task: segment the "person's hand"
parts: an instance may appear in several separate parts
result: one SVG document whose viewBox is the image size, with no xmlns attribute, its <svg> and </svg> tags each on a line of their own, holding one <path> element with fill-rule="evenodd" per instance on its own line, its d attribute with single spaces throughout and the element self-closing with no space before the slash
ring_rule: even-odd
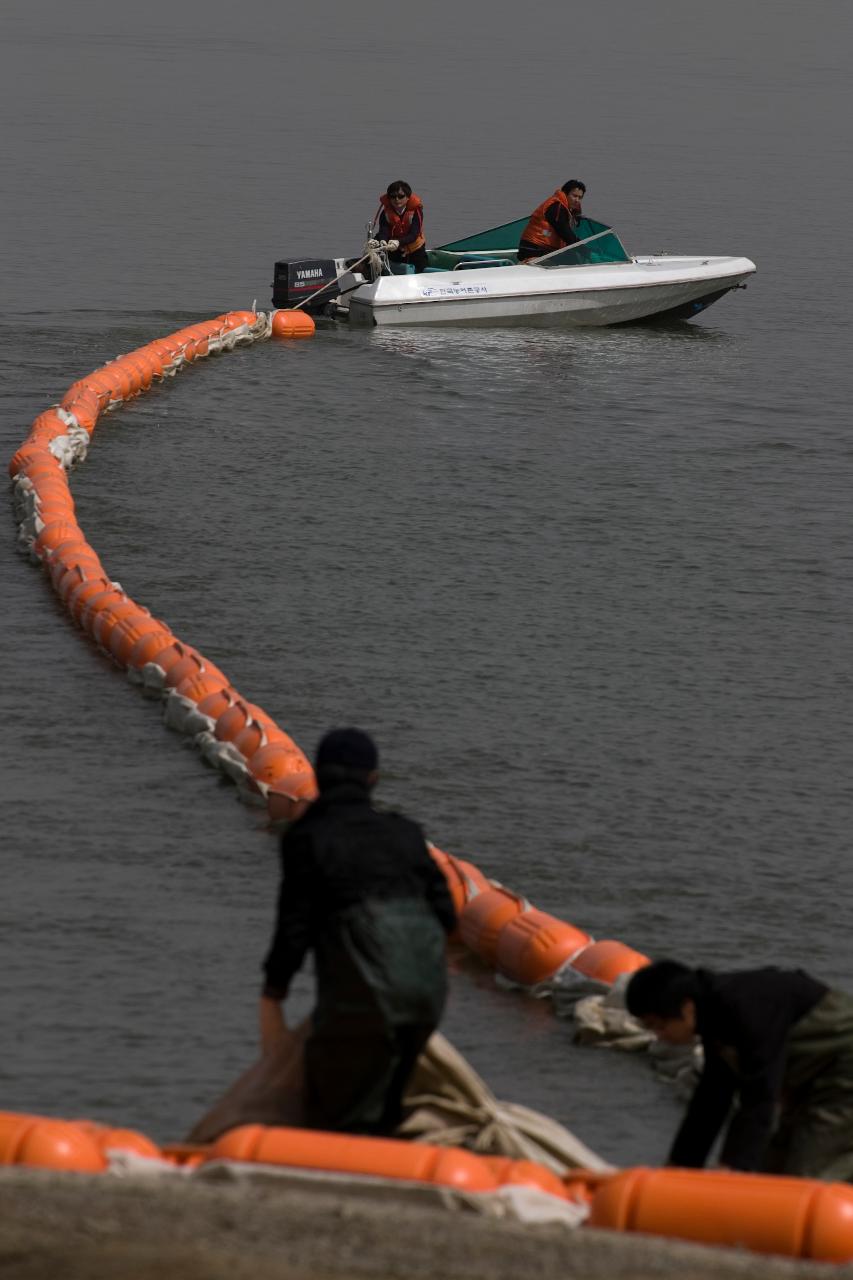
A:
<svg viewBox="0 0 853 1280">
<path fill-rule="evenodd" d="M 283 1046 L 286 1041 L 292 1037 L 292 1031 L 287 1027 L 280 1000 L 263 995 L 260 1000 L 259 1013 L 260 1040 L 262 1053 L 266 1053 Z"/>
<path fill-rule="evenodd" d="M 389 252 L 393 252 L 399 249 L 399 240 L 391 239 L 386 242 L 386 248 Z"/>
</svg>

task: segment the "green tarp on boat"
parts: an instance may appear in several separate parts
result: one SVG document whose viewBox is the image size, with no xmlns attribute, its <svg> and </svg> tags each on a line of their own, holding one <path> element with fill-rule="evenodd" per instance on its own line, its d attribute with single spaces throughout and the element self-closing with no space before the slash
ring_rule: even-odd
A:
<svg viewBox="0 0 853 1280">
<path fill-rule="evenodd" d="M 631 260 L 621 243 L 618 236 L 609 226 L 586 217 L 580 217 L 576 231 L 580 242 L 550 254 L 539 260 L 542 266 L 566 266 L 593 263 L 626 262 Z M 469 237 L 445 244 L 429 252 L 443 255 L 464 255 L 498 254 L 502 256 L 515 255 L 519 241 L 529 219 L 523 218 L 481 232 Z"/>
</svg>

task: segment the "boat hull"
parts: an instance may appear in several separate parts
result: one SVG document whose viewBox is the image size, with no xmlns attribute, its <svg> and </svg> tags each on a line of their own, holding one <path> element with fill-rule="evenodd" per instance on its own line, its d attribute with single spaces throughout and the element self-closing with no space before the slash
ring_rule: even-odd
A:
<svg viewBox="0 0 853 1280">
<path fill-rule="evenodd" d="M 506 324 L 601 326 L 629 323 L 658 316 L 689 318 L 744 282 L 756 269 L 748 258 L 689 258 L 647 257 L 624 263 L 546 269 L 535 265 L 385 277 L 352 293 L 348 318 L 356 325 L 467 324 L 497 325 Z"/>
</svg>

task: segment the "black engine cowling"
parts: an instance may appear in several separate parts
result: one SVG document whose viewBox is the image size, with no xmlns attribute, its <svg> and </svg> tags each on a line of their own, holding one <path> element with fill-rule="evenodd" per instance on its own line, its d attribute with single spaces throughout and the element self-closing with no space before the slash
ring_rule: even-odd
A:
<svg viewBox="0 0 853 1280">
<path fill-rule="evenodd" d="M 300 259 L 275 262 L 272 301 L 275 308 L 290 308 L 312 295 L 317 294 L 303 309 L 309 311 L 321 311 L 326 304 L 340 294 L 339 277 L 347 270 L 344 260 L 326 259 Z"/>
</svg>

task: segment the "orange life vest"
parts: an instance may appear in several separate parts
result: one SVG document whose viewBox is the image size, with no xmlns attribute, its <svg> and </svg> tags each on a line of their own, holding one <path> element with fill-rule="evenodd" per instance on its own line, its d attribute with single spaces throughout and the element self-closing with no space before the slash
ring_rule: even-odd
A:
<svg viewBox="0 0 853 1280">
<path fill-rule="evenodd" d="M 390 230 L 390 239 L 402 239 L 411 229 L 414 214 L 419 213 L 423 217 L 423 205 L 419 196 L 414 193 L 407 200 L 405 208 L 401 214 L 397 213 L 388 195 L 383 193 L 380 197 L 380 205 Z M 400 246 L 400 251 L 407 255 L 425 246 L 425 237 L 421 233 L 415 240 L 408 244 Z"/>
<path fill-rule="evenodd" d="M 542 247 L 548 252 L 562 248 L 567 242 L 562 239 L 546 219 L 546 210 L 555 200 L 562 205 L 566 212 L 573 216 L 567 196 L 562 189 L 558 189 L 555 193 L 540 204 L 534 211 L 521 237 L 523 241 Z"/>
</svg>

